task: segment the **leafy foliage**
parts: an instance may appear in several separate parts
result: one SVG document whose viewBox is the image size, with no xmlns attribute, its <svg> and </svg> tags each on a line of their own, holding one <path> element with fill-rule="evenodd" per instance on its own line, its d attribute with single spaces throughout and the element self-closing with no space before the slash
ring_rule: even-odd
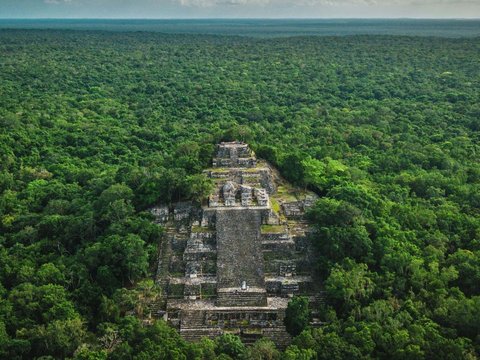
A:
<svg viewBox="0 0 480 360">
<path fill-rule="evenodd" d="M 273 39 L 143 33 L 1 30 L 0 35 L 0 317 L 0 357 L 14 359 L 47 356 L 105 359 L 142 358 L 208 359 L 233 357 L 302 359 L 323 358 L 416 358 L 475 359 L 480 351 L 479 253 L 480 249 L 479 77 L 478 64 L 479 40 L 384 36 L 308 37 Z M 245 350 L 234 336 L 189 345 L 161 321 L 146 327 L 127 313 L 148 311 L 140 299 L 158 296 L 154 286 L 141 281 L 152 271 L 162 230 L 145 210 L 154 203 L 186 200 L 201 201 L 212 185 L 200 172 L 208 163 L 218 140 L 248 140 L 259 155 L 276 165 L 287 179 L 322 196 L 309 215 L 314 227 L 311 239 L 318 251 L 317 270 L 327 294 L 326 305 L 316 310 L 327 326 L 305 329 L 281 356 L 266 342 Z"/>
<path fill-rule="evenodd" d="M 288 332 L 293 336 L 299 335 L 309 324 L 310 320 L 310 313 L 308 305 L 308 298 L 304 297 L 294 297 L 288 304 L 285 315 L 284 323 Z"/>
</svg>

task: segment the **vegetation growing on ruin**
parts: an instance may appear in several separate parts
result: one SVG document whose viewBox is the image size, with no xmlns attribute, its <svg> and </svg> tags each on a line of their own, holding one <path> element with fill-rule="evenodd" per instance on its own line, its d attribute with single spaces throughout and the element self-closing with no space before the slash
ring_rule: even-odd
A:
<svg viewBox="0 0 480 360">
<path fill-rule="evenodd" d="M 0 358 L 30 358 L 42 356 L 109 359 L 158 358 L 185 359 L 239 358 L 258 359 L 424 358 L 475 359 L 480 352 L 480 173 L 479 155 L 480 103 L 479 38 L 457 39 L 374 36 L 251 39 L 234 37 L 132 33 L 36 31 L 5 31 L 0 31 L 0 277 Z M 212 186 L 200 173 L 210 162 L 216 143 L 221 140 L 248 140 L 258 155 L 279 168 L 283 176 L 295 185 L 316 191 L 322 197 L 308 215 L 314 226 L 312 238 L 318 250 L 317 270 L 328 296 L 321 311 L 323 327 L 304 330 L 282 355 L 266 340 L 247 350 L 233 335 L 189 345 L 160 320 L 147 327 L 131 313 L 144 313 L 140 300 L 156 295 L 153 288 L 138 282 L 152 274 L 162 229 L 153 223 L 147 208 L 155 203 L 202 197 Z"/>
</svg>

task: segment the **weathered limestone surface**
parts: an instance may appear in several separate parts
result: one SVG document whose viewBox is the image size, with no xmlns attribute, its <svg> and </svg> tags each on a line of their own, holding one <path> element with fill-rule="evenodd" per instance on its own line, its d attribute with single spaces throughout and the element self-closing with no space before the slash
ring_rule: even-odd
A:
<svg viewBox="0 0 480 360">
<path fill-rule="evenodd" d="M 284 317 L 289 298 L 295 294 L 307 295 L 316 303 L 321 297 L 313 285 L 311 274 L 312 265 L 309 256 L 311 249 L 307 239 L 308 225 L 303 219 L 304 211 L 316 201 L 315 194 L 292 188 L 267 163 L 257 160 L 247 144 L 236 142 L 219 144 L 212 168 L 204 171 L 216 184 L 206 206 L 200 207 L 183 201 L 168 207 L 160 204 L 151 210 L 156 222 L 163 225 L 166 229 L 164 238 L 160 244 L 157 283 L 161 285 L 164 292 L 163 310 L 156 312 L 167 318 L 171 325 L 177 327 L 183 337 L 189 340 L 199 340 L 202 336 L 215 337 L 226 331 L 237 334 L 248 344 L 262 337 L 270 338 L 281 347 L 287 346 L 290 340 L 283 324 Z"/>
<path fill-rule="evenodd" d="M 244 280 L 247 286 L 262 288 L 264 287 L 264 280 L 263 257 L 260 238 L 261 214 L 258 210 L 250 209 L 236 209 L 234 210 L 221 210 L 217 211 L 216 227 L 217 237 L 217 249 L 218 253 L 217 262 L 217 271 L 218 283 L 221 288 L 240 288 Z"/>
</svg>

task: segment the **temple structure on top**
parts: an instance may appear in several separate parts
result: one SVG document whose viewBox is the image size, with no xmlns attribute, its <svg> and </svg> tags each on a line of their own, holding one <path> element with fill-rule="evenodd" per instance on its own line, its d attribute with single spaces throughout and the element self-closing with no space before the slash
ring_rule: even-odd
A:
<svg viewBox="0 0 480 360">
<path fill-rule="evenodd" d="M 218 149 L 217 156 L 213 160 L 213 167 L 241 167 L 250 168 L 255 167 L 257 162 L 255 156 L 247 144 L 239 142 L 225 142 L 218 145 Z"/>
<path fill-rule="evenodd" d="M 289 337 L 283 324 L 284 314 L 289 298 L 295 294 L 309 295 L 312 301 L 318 301 L 320 295 L 313 285 L 311 272 L 310 247 L 306 237 L 308 225 L 303 219 L 304 211 L 317 199 L 313 193 L 293 188 L 281 178 L 275 170 L 265 162 L 257 159 L 247 144 L 240 142 L 226 142 L 217 145 L 217 153 L 212 162 L 212 167 L 204 172 L 215 184 L 214 190 L 203 206 L 186 203 L 177 203 L 170 206 L 158 206 L 152 209 L 158 223 L 163 225 L 166 229 L 160 248 L 157 276 L 157 282 L 164 290 L 164 303 L 158 305 L 152 316 L 162 316 L 175 326 L 186 339 L 194 340 L 204 336 L 213 337 L 227 331 L 240 335 L 245 342 L 253 341 L 262 336 L 270 338 L 280 345 L 288 345 Z"/>
</svg>

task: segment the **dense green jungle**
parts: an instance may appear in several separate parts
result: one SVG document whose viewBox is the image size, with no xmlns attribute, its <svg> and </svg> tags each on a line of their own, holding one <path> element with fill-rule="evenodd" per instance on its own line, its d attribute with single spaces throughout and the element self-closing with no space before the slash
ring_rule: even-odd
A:
<svg viewBox="0 0 480 360">
<path fill-rule="evenodd" d="M 480 38 L 377 36 L 255 38 L 213 35 L 51 30 L 0 30 L 0 359 L 299 359 L 478 359 L 480 355 Z M 264 339 L 247 348 L 233 334 L 189 344 L 161 319 L 145 326 L 140 318 L 145 298 L 160 296 L 152 280 L 162 228 L 154 224 L 148 208 L 154 204 L 192 199 L 199 202 L 210 188 L 201 170 L 209 165 L 217 142 L 234 139 L 249 142 L 259 157 L 270 161 L 290 183 L 315 191 L 321 197 L 308 215 L 314 229 L 311 238 L 317 250 L 316 271 L 328 298 L 320 312 L 324 327 L 308 327 L 308 310 L 297 297 L 289 308 L 294 339 L 286 350 Z"/>
</svg>

